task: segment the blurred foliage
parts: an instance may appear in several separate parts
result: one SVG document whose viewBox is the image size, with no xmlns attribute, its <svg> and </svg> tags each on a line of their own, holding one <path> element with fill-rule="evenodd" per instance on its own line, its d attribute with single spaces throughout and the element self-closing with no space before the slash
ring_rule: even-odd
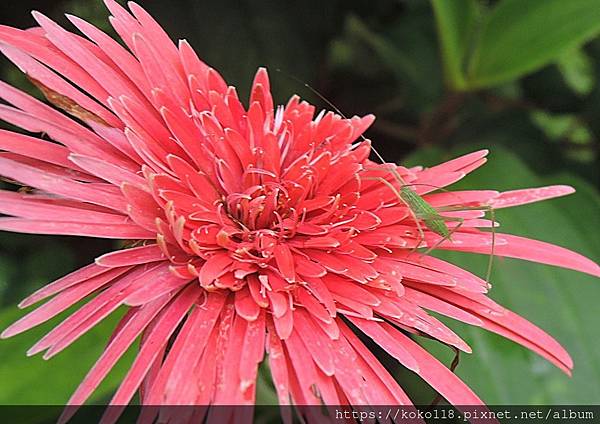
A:
<svg viewBox="0 0 600 424">
<path fill-rule="evenodd" d="M 3 345 L 0 351 L 0 389 L 0 404 L 36 405 L 64 405 L 97 359 L 108 341 L 107 337 L 115 327 L 123 311 L 118 312 L 112 315 L 68 347 L 64 354 L 59 354 L 45 362 L 39 354 L 23 362 L 23 355 L 33 344 L 76 309 L 72 307 L 57 317 L 32 330 L 3 341 Z M 91 398 L 91 403 L 103 403 L 109 400 L 109 396 L 123 378 L 133 358 L 135 347 L 131 347 Z M 0 325 L 3 329 L 25 314 L 13 307 L 4 309 L 0 314 Z"/>
<path fill-rule="evenodd" d="M 387 160 L 432 164 L 483 146 L 492 150 L 490 163 L 462 182 L 460 187 L 508 189 L 554 183 L 572 183 L 580 192 L 570 197 L 497 213 L 504 231 L 531 236 L 577 250 L 597 260 L 600 256 L 598 200 L 600 115 L 600 0 L 403 0 L 345 0 L 286 2 L 271 0 L 175 1 L 141 1 L 174 39 L 187 38 L 205 60 L 220 71 L 245 99 L 257 66 L 268 66 L 276 99 L 281 103 L 296 92 L 323 107 L 329 107 L 293 77 L 308 83 L 347 114 L 376 113 L 378 119 L 367 134 Z M 571 380 L 527 350 L 480 329 L 457 326 L 476 353 L 463 358 L 457 372 L 489 403 L 591 403 L 600 397 L 600 323 L 594 311 L 600 294 L 596 280 L 576 273 L 512 260 L 495 260 L 492 297 L 554 334 L 571 352 L 577 365 Z M 60 403 L 66 400 L 102 348 L 115 322 L 113 318 L 49 362 L 25 357 L 25 350 L 49 328 L 49 324 L 0 344 L 0 403 Z M 0 324 L 3 328 L 20 314 L 14 306 L 18 299 L 54 278 L 87 263 L 114 246 L 107 240 L 1 234 L 0 246 Z M 21 27 L 34 25 L 28 10 L 37 9 L 66 25 L 62 12 L 75 13 L 114 35 L 105 20 L 107 13 L 99 0 L 23 0 L 0 3 L 0 23 Z M 417 402 L 430 402 L 434 395 L 412 374 L 401 369 L 376 347 L 372 347 Z M 443 256 L 482 274 L 487 258 L 455 254 Z M 16 69 L 1 60 L 1 78 L 36 94 Z M 94 401 L 105 402 L 127 365 L 121 365 L 96 394 Z M 265 366 L 258 391 L 259 403 L 270 404 L 275 399 Z M 450 358 L 444 348 L 428 341 L 427 345 L 449 364 Z"/>
</svg>

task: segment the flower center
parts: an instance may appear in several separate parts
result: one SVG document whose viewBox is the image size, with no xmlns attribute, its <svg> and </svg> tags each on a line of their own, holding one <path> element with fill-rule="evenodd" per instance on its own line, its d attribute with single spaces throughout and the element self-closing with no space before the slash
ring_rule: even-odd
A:
<svg viewBox="0 0 600 424">
<path fill-rule="evenodd" d="M 227 196 L 224 202 L 226 212 L 230 218 L 239 224 L 240 228 L 249 231 L 278 228 L 282 220 L 290 215 L 290 198 L 286 189 L 281 183 L 275 182 L 271 182 L 251 187 L 242 193 L 234 193 Z"/>
<path fill-rule="evenodd" d="M 241 193 L 233 193 L 225 197 L 222 204 L 226 214 L 236 226 L 223 226 L 217 235 L 217 244 L 229 250 L 233 258 L 239 261 L 256 263 L 263 266 L 273 257 L 274 251 L 280 241 L 293 236 L 293 229 L 287 224 L 291 221 L 295 222 L 297 215 L 296 211 L 291 205 L 291 199 L 284 185 L 278 182 L 269 182 L 251 187 Z"/>
</svg>

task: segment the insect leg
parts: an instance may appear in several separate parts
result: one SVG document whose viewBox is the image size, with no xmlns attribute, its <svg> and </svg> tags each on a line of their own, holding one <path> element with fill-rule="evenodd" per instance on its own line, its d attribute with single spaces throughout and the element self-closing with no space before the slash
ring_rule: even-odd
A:
<svg viewBox="0 0 600 424">
<path fill-rule="evenodd" d="M 491 248 L 486 271 L 486 275 L 485 280 L 487 284 L 491 287 L 490 283 L 491 275 L 493 267 L 493 262 L 495 258 L 495 252 L 496 232 L 495 227 L 496 223 L 495 216 L 495 209 L 488 205 L 482 205 L 480 206 L 465 207 L 453 208 L 443 208 L 437 209 L 443 212 L 461 211 L 470 210 L 478 210 L 486 212 L 489 212 L 492 224 L 491 229 Z M 446 220 L 449 220 L 448 216 L 443 218 Z M 455 228 L 452 232 L 456 231 Z"/>
<path fill-rule="evenodd" d="M 420 222 L 416 214 L 408 203 L 403 199 L 398 190 L 393 184 L 381 177 L 362 177 L 362 179 L 369 180 L 373 180 L 381 182 L 391 189 L 398 198 L 407 208 L 416 225 L 419 235 L 418 241 L 411 251 L 412 254 L 421 244 L 425 238 L 424 231 Z"/>
<path fill-rule="evenodd" d="M 438 218 L 445 221 L 449 221 L 458 222 L 456 226 L 449 231 L 447 235 L 443 237 L 432 245 L 433 246 L 428 247 L 424 254 L 427 255 L 432 251 L 436 249 L 440 244 L 447 240 L 451 240 L 451 236 L 462 226 L 464 222 L 464 218 L 454 218 L 444 217 L 439 214 Z M 437 217 L 433 217 L 434 220 Z"/>
<path fill-rule="evenodd" d="M 496 238 L 495 223 L 496 225 L 495 216 L 495 209 L 489 205 L 486 210 L 490 213 L 490 217 L 492 222 L 492 230 L 491 249 L 487 267 L 485 281 L 491 288 L 490 283 L 491 275 L 493 266 L 493 262 L 495 257 L 495 244 Z"/>
</svg>

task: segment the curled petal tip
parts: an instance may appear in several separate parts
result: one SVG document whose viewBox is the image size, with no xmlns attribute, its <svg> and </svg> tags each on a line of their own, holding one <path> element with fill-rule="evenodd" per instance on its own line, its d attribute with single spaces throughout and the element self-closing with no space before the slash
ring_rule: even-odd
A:
<svg viewBox="0 0 600 424">
<path fill-rule="evenodd" d="M 33 356 L 38 353 L 44 349 L 39 349 L 34 346 L 33 347 L 26 351 L 26 356 L 30 357 Z"/>
</svg>

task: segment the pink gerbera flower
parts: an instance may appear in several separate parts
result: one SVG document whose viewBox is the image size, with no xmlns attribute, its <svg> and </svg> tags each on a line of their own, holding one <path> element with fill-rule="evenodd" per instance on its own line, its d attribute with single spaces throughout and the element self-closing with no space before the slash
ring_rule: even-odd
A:
<svg viewBox="0 0 600 424">
<path fill-rule="evenodd" d="M 0 175 L 36 189 L 30 194 L 0 191 L 0 230 L 28 233 L 74 235 L 135 241 L 135 246 L 103 255 L 94 262 L 38 290 L 19 305 L 25 307 L 50 299 L 1 333 L 6 338 L 36 326 L 83 299 L 91 299 L 33 346 L 27 354 L 45 351 L 44 359 L 54 356 L 123 304 L 129 307 L 99 359 L 68 403 L 82 405 L 129 346 L 142 336 L 137 356 L 110 404 L 127 405 L 139 389 L 142 404 L 254 404 L 257 368 L 266 355 L 280 404 L 411 404 L 407 395 L 355 334 L 361 331 L 454 404 L 481 404 L 480 399 L 455 375 L 406 334 L 423 334 L 467 352 L 472 351 L 460 337 L 425 311 L 430 310 L 496 332 L 535 351 L 569 374 L 573 362 L 565 350 L 545 332 L 486 297 L 487 283 L 471 273 L 414 249 L 438 244 L 441 237 L 417 222 L 389 185 L 400 186 L 388 166 L 369 161 L 370 142 L 359 138 L 373 120 L 373 116 L 345 118 L 329 111 L 315 115 L 315 107 L 293 96 L 284 107 L 273 104 L 266 70 L 258 69 L 247 108 L 239 101 L 235 88 L 199 59 L 186 41 L 174 45 L 156 22 L 138 5 L 130 2 L 131 14 L 112 0 L 105 0 L 114 27 L 128 49 L 91 25 L 73 16 L 67 17 L 86 37 L 70 33 L 42 14 L 33 13 L 40 26 L 26 31 L 0 26 L 0 50 L 43 90 L 50 101 L 78 119 L 74 119 L 6 84 L 0 82 L 0 118 L 31 133 L 44 133 L 54 141 L 2 130 L 0 136 Z M 428 169 L 396 167 L 403 179 L 433 207 L 453 206 L 470 207 L 452 215 L 464 218 L 464 224 L 437 248 L 491 254 L 491 222 L 483 218 L 485 207 L 501 208 L 569 194 L 571 187 L 557 186 L 500 193 L 493 191 L 433 192 L 454 182 L 485 163 L 486 151 L 479 151 Z M 600 269 L 592 261 L 560 247 L 507 234 L 495 235 L 495 254 L 570 268 L 598 276 Z"/>
</svg>

